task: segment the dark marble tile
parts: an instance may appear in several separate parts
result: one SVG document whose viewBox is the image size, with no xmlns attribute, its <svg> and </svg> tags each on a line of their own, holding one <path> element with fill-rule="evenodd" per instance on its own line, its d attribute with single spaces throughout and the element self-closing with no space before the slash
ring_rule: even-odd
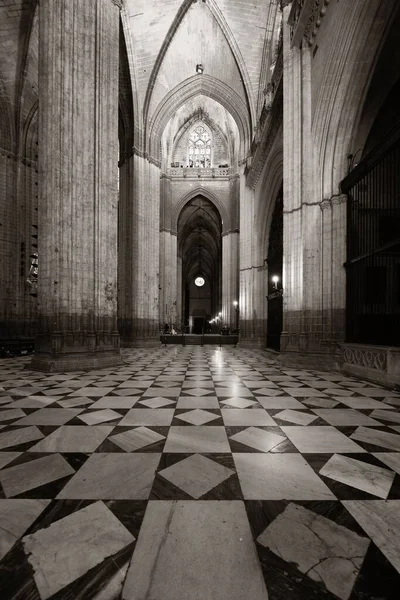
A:
<svg viewBox="0 0 400 600">
<path fill-rule="evenodd" d="M 21 541 L 19 540 L 7 554 L 0 563 L 0 598 L 6 600 L 41 600 L 33 576 L 33 570 L 26 557 Z"/>
</svg>

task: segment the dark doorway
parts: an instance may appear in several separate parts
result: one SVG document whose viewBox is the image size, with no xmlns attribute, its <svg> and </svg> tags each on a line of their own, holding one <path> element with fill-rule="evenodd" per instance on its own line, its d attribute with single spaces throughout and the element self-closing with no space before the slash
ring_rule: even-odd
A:
<svg viewBox="0 0 400 600">
<path fill-rule="evenodd" d="M 282 332 L 283 322 L 282 274 L 283 256 L 283 189 L 281 188 L 276 201 L 271 224 L 269 239 L 268 256 L 267 260 L 268 266 L 268 310 L 267 333 L 267 347 L 276 350 L 280 350 L 280 337 Z"/>
<path fill-rule="evenodd" d="M 219 212 L 212 202 L 203 196 L 199 195 L 189 201 L 183 208 L 178 220 L 178 252 L 182 260 L 182 285 L 183 327 L 186 332 L 196 334 L 201 334 L 205 325 L 205 315 L 216 315 L 220 309 L 221 301 L 222 224 Z"/>
<path fill-rule="evenodd" d="M 204 323 L 204 317 L 194 317 L 193 320 L 193 329 L 192 333 L 195 334 L 201 335 L 203 333 Z"/>
</svg>

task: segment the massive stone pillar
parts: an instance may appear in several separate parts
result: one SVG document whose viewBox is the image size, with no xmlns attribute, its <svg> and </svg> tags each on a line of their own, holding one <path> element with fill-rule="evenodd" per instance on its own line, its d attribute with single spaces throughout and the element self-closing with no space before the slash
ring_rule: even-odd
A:
<svg viewBox="0 0 400 600">
<path fill-rule="evenodd" d="M 177 318 L 177 232 L 173 230 L 172 222 L 171 191 L 171 179 L 165 175 L 161 176 L 160 197 L 160 294 L 159 320 L 161 325 L 167 323 L 171 328 L 174 324 L 175 330 L 179 324 Z"/>
<path fill-rule="evenodd" d="M 233 303 L 238 300 L 238 262 L 239 240 L 239 231 L 233 231 L 222 234 L 222 315 L 223 323 L 231 329 L 236 329 L 236 310 Z"/>
<path fill-rule="evenodd" d="M 291 44 L 289 26 L 287 22 L 289 7 L 284 7 L 284 134 L 283 138 L 284 154 L 284 200 L 283 287 L 284 291 L 283 302 L 284 314 L 281 341 L 281 350 L 302 352 L 320 350 L 322 337 L 322 309 L 321 227 L 320 190 L 316 173 L 315 149 L 312 134 L 311 91 L 311 49 L 306 46 L 299 48 Z"/>
<path fill-rule="evenodd" d="M 38 302 L 38 332 L 35 356 L 32 361 L 32 368 L 51 371 L 76 370 L 114 365 L 121 363 L 117 325 L 117 211 L 118 103 L 119 3 L 115 0 L 42 0 L 40 4 L 39 55 L 39 218 L 38 241 L 39 267 Z"/>
<path fill-rule="evenodd" d="M 130 258 L 132 287 L 131 317 L 132 327 L 132 335 L 130 339 L 124 341 L 124 345 L 138 346 L 159 344 L 159 307 L 160 277 L 159 273 L 160 255 L 160 168 L 144 157 L 134 154 L 134 160 L 131 222 L 127 225 L 132 241 L 132 253 Z"/>
</svg>

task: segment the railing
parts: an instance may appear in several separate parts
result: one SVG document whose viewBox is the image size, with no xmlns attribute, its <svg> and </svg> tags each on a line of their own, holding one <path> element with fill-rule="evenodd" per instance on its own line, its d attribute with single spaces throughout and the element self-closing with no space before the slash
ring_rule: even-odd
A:
<svg viewBox="0 0 400 600">
<path fill-rule="evenodd" d="M 397 127 L 383 142 L 357 165 L 341 183 L 342 191 L 348 195 L 347 212 L 347 261 L 345 265 L 347 280 L 347 342 L 353 343 L 400 346 L 400 154 L 400 127 Z"/>
<path fill-rule="evenodd" d="M 188 178 L 196 178 L 194 179 L 203 178 L 226 178 L 233 174 L 233 169 L 229 167 L 223 168 L 206 168 L 174 167 L 167 169 L 167 175 L 171 177 Z"/>
</svg>

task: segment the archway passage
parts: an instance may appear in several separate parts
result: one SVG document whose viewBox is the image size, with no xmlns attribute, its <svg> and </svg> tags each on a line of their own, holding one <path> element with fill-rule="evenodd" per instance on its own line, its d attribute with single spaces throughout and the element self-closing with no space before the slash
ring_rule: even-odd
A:
<svg viewBox="0 0 400 600">
<path fill-rule="evenodd" d="M 221 298 L 222 221 L 219 212 L 212 202 L 200 194 L 188 202 L 181 211 L 178 221 L 178 253 L 182 266 L 182 288 L 183 326 L 185 331 L 196 334 L 200 334 L 207 331 L 211 316 L 216 314 L 220 310 Z"/>
<path fill-rule="evenodd" d="M 267 260 L 268 264 L 268 311 L 267 334 L 267 347 L 276 350 L 280 350 L 280 338 L 282 331 L 283 317 L 282 278 L 283 252 L 283 189 L 281 188 L 276 201 L 271 224 L 269 239 L 268 256 Z"/>
</svg>

